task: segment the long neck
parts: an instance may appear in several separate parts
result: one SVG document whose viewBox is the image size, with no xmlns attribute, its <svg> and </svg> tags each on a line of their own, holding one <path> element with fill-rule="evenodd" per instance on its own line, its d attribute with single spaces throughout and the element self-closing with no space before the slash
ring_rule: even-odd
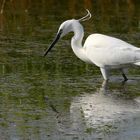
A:
<svg viewBox="0 0 140 140">
<path fill-rule="evenodd" d="M 82 46 L 82 42 L 84 34 L 84 31 L 82 25 L 79 24 L 78 26 L 74 26 L 73 30 L 74 34 L 73 38 L 72 36 L 71 44 L 73 51 L 77 57 L 86 62 L 89 62 L 88 58 L 86 57 L 85 50 Z"/>
</svg>

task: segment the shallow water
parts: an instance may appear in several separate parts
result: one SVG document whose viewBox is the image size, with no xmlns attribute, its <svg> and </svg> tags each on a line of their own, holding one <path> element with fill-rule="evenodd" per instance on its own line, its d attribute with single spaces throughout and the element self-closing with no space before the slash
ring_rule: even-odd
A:
<svg viewBox="0 0 140 140">
<path fill-rule="evenodd" d="M 87 0 L 83 1 L 59 1 L 52 0 L 49 2 L 42 0 L 30 1 L 26 0 L 16 1 L 5 1 L 3 12 L 0 16 L 0 140 L 49 140 L 56 139 L 61 140 L 65 139 L 82 140 L 100 139 L 107 140 L 140 140 L 140 74 L 139 67 L 135 67 L 130 70 L 128 74 L 129 81 L 123 84 L 121 75 L 115 71 L 109 83 L 104 83 L 98 68 L 84 63 L 77 58 L 73 53 L 70 46 L 70 42 L 71 34 L 61 40 L 45 59 L 43 56 L 44 52 L 53 39 L 61 22 L 68 19 L 75 18 L 79 18 L 85 14 L 85 8 L 89 8 L 94 16 L 91 20 L 83 23 L 85 30 L 85 37 L 92 33 L 101 33 L 106 34 L 120 38 L 139 47 L 140 45 L 140 21 L 139 12 L 140 2 L 135 0 L 117 1 L 110 0 L 102 1 Z M 0 7 L 2 7 L 2 2 L 0 2 Z"/>
</svg>

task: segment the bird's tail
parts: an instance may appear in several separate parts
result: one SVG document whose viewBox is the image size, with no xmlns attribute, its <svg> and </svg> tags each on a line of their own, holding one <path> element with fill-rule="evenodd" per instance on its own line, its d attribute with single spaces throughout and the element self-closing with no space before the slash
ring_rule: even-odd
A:
<svg viewBox="0 0 140 140">
<path fill-rule="evenodd" d="M 140 66 L 140 62 L 136 62 L 138 63 L 133 63 L 136 65 Z"/>
</svg>

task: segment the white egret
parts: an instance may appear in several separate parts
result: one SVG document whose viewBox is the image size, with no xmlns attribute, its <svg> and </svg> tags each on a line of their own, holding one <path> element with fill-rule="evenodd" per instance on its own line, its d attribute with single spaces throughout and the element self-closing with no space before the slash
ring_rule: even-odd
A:
<svg viewBox="0 0 140 140">
<path fill-rule="evenodd" d="M 127 78 L 124 71 L 128 66 L 135 65 L 139 65 L 140 67 L 140 48 L 138 48 L 124 41 L 117 38 L 101 34 L 93 34 L 89 35 L 87 39 L 86 39 L 84 44 L 82 47 L 82 41 L 84 34 L 83 26 L 80 23 L 80 22 L 88 20 L 91 18 L 91 14 L 88 9 L 87 11 L 87 15 L 78 20 L 76 19 L 67 20 L 61 24 L 57 33 L 56 37 L 50 46 L 45 53 L 44 55 L 45 57 L 58 40 L 70 32 L 74 32 L 74 35 L 71 40 L 71 46 L 76 56 L 85 62 L 89 63 L 94 64 L 100 68 L 102 74 L 104 79 L 107 80 L 109 79 L 109 71 L 112 69 L 120 69 L 120 70 L 125 81 L 127 81 Z"/>
</svg>

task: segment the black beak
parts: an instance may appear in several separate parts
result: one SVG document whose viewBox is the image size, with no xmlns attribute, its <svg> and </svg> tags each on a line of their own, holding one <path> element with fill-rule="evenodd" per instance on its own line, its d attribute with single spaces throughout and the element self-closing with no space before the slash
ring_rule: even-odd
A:
<svg viewBox="0 0 140 140">
<path fill-rule="evenodd" d="M 56 36 L 54 40 L 47 50 L 46 51 L 44 55 L 45 57 L 48 53 L 52 48 L 53 46 L 54 48 L 54 46 L 60 38 L 62 32 L 60 31 Z"/>
</svg>

